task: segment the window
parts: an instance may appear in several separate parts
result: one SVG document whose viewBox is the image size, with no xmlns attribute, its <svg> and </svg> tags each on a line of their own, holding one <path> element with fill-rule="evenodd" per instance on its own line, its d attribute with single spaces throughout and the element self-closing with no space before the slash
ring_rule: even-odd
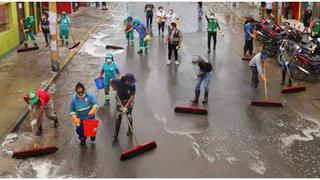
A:
<svg viewBox="0 0 320 180">
<path fill-rule="evenodd" d="M 9 4 L 3 4 L 5 5 L 0 5 L 0 32 L 2 32 L 8 30 L 10 27 L 9 12 Z"/>
</svg>

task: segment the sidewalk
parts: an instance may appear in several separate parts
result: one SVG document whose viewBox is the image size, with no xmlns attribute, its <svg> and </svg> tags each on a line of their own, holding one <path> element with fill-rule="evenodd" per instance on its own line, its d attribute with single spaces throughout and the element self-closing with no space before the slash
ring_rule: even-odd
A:
<svg viewBox="0 0 320 180">
<path fill-rule="evenodd" d="M 222 4 L 228 8 L 237 18 L 243 21 L 244 21 L 244 17 L 249 16 L 254 18 L 255 19 L 259 19 L 259 7 L 255 6 L 257 5 L 252 5 L 251 3 L 247 2 L 236 2 L 238 3 L 236 7 L 234 6 L 233 2 L 222 2 Z"/>
<path fill-rule="evenodd" d="M 0 110 L 1 117 L 0 118 L 0 139 L 13 127 L 17 120 L 26 109 L 26 105 L 22 98 L 24 94 L 30 90 L 39 88 L 55 75 L 55 73 L 51 71 L 51 67 L 50 52 L 49 48 L 45 48 L 45 42 L 42 33 L 37 33 L 36 39 L 40 48 L 39 50 L 20 53 L 17 53 L 16 50 L 6 56 L 2 59 L 0 59 L 0 104 L 1 109 Z M 97 10 L 94 6 L 89 7 L 81 7 L 77 13 L 70 15 L 72 26 L 71 28 L 76 40 L 83 40 L 87 33 L 96 25 L 99 20 L 105 16 L 108 11 Z M 59 59 L 60 67 L 65 61 L 66 57 L 76 50 L 68 50 L 66 46 L 62 47 L 59 41 Z M 72 39 L 70 36 L 69 45 L 73 45 Z M 49 92 L 54 93 L 54 84 Z M 113 3 L 107 3 L 107 7 L 110 8 Z"/>
</svg>

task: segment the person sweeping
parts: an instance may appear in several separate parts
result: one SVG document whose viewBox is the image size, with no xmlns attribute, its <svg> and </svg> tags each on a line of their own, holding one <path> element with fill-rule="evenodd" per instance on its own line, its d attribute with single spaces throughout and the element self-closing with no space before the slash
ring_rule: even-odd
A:
<svg viewBox="0 0 320 180">
<path fill-rule="evenodd" d="M 31 111 L 31 115 L 33 116 L 32 123 L 37 125 L 37 130 L 36 135 L 39 136 L 41 135 L 43 131 L 42 124 L 42 115 L 44 111 L 45 113 L 47 118 L 53 121 L 54 123 L 54 128 L 58 128 L 58 119 L 55 110 L 53 101 L 49 94 L 45 91 L 41 89 L 36 89 L 38 90 L 31 90 L 28 94 L 24 95 L 23 99 L 28 105 L 29 110 Z"/>
<path fill-rule="evenodd" d="M 254 34 L 254 29 L 252 23 L 252 18 L 246 18 L 246 20 L 244 26 L 244 37 L 245 43 L 244 48 L 244 52 L 243 56 L 246 57 L 248 57 L 247 55 L 247 51 L 249 51 L 249 57 L 250 57 L 254 56 L 253 55 L 253 38 L 255 37 Z"/>
<path fill-rule="evenodd" d="M 132 128 L 133 123 L 132 112 L 136 90 L 135 84 L 136 80 L 133 74 L 132 73 L 128 73 L 120 79 L 115 79 L 111 80 L 111 84 L 113 88 L 117 93 L 117 101 L 118 99 L 117 106 L 117 117 L 114 136 L 113 135 L 114 140 L 117 140 L 119 133 L 120 128 L 122 119 L 122 116 L 125 114 L 127 116 L 131 126 Z M 132 133 L 130 127 L 128 127 L 127 136 L 130 136 Z"/>
<path fill-rule="evenodd" d="M 80 82 L 78 83 L 77 83 L 75 87 L 76 95 L 73 96 L 70 105 L 69 112 L 71 119 L 74 123 L 76 126 L 76 131 L 78 135 L 80 141 L 80 145 L 85 145 L 87 137 L 84 136 L 84 130 L 83 121 L 86 120 L 90 119 L 94 119 L 96 114 L 98 105 L 95 97 L 89 93 L 86 92 L 85 89 L 84 85 Z M 91 141 L 95 141 L 95 136 L 91 137 Z"/>
<path fill-rule="evenodd" d="M 23 30 L 25 34 L 25 38 L 26 38 L 24 42 L 24 45 L 27 49 L 28 45 L 28 39 L 32 39 L 31 40 L 35 47 L 39 47 L 38 46 L 35 39 L 34 34 L 34 27 L 35 21 L 33 16 L 28 16 L 30 17 L 27 17 L 21 20 L 21 25 L 23 26 Z"/>
<path fill-rule="evenodd" d="M 147 31 L 145 26 L 140 20 L 136 19 L 134 19 L 133 24 L 134 25 L 133 29 L 134 29 L 138 32 L 139 36 L 139 49 L 137 53 L 139 54 L 143 53 L 144 50 L 146 54 L 148 49 L 148 44 L 146 39 L 145 39 L 147 35 Z"/>
<path fill-rule="evenodd" d="M 128 41 L 128 44 L 133 43 L 134 43 L 134 38 L 133 23 L 132 25 L 133 18 L 132 16 L 128 16 L 123 22 L 124 29 L 127 41 Z"/>
<path fill-rule="evenodd" d="M 60 18 L 58 22 L 60 26 L 60 31 L 59 36 L 61 40 L 62 46 L 63 46 L 65 42 L 67 47 L 68 47 L 69 37 L 70 24 L 71 24 L 70 18 L 68 17 L 65 11 L 62 12 L 62 17 Z"/>
<path fill-rule="evenodd" d="M 251 80 L 254 84 L 254 87 L 257 88 L 258 86 L 259 80 L 259 76 L 265 81 L 267 80 L 265 76 L 262 71 L 262 67 L 265 66 L 266 66 L 267 53 L 265 50 L 262 50 L 262 51 L 254 56 L 250 61 L 249 65 L 251 69 L 252 73 L 252 77 Z"/>
<path fill-rule="evenodd" d="M 121 76 L 117 63 L 115 61 L 112 53 L 107 53 L 105 57 L 105 61 L 102 67 L 101 72 L 99 76 L 100 78 L 103 77 L 103 73 L 104 75 L 104 82 L 105 88 L 104 86 L 105 96 L 105 106 L 110 105 L 110 97 L 109 93 L 110 89 L 110 80 L 115 79 Z"/>
<path fill-rule="evenodd" d="M 295 45 L 293 39 L 295 38 L 291 35 L 289 35 L 289 39 L 288 40 L 283 42 L 281 46 L 281 48 L 284 52 L 283 55 L 284 55 L 282 60 L 281 62 L 281 66 L 282 78 L 281 85 L 284 85 L 285 83 L 286 76 L 287 72 L 288 69 L 290 74 L 289 78 L 288 85 L 289 86 L 293 85 L 292 84 L 292 78 L 291 80 L 293 73 L 293 67 L 294 65 L 292 63 L 297 51 L 297 49 Z"/>
<path fill-rule="evenodd" d="M 204 94 L 204 98 L 202 102 L 203 104 L 207 104 L 208 103 L 208 99 L 210 82 L 212 75 L 212 67 L 211 63 L 204 59 L 200 57 L 197 57 L 192 61 L 193 63 L 198 65 L 199 69 L 198 68 L 196 83 L 195 94 L 195 98 L 191 101 L 193 105 L 197 105 L 198 103 L 199 98 L 201 89 L 201 85 L 203 81 L 204 83 L 204 88 L 205 92 Z"/>
</svg>

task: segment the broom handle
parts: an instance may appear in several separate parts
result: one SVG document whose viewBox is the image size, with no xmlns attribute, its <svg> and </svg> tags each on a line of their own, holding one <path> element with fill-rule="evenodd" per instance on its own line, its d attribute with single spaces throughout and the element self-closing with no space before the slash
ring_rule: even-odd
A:
<svg viewBox="0 0 320 180">
<path fill-rule="evenodd" d="M 287 64 L 285 62 L 285 65 L 287 69 L 287 71 L 292 83 L 294 86 L 294 82 L 290 71 Z"/>
<path fill-rule="evenodd" d="M 268 96 L 267 87 L 267 80 L 264 80 L 264 84 L 265 96 L 266 100 L 268 100 Z M 266 66 L 265 63 L 263 68 L 264 70 L 264 76 L 266 79 Z"/>
<path fill-rule="evenodd" d="M 69 30 L 74 43 L 75 44 L 76 44 L 73 34 L 71 30 L 71 27 L 70 30 Z"/>
<path fill-rule="evenodd" d="M 138 141 L 135 135 L 134 134 L 133 129 L 129 121 L 129 119 L 126 113 L 125 114 L 127 118 L 125 119 L 127 119 L 127 123 L 131 131 L 134 138 L 134 140 L 137 146 L 138 145 L 139 145 Z M 116 95 L 117 99 L 121 107 L 122 109 L 123 107 L 123 106 L 119 97 L 117 93 Z"/>
<path fill-rule="evenodd" d="M 36 147 L 35 138 L 35 130 L 34 125 L 31 124 L 32 132 L 33 147 L 34 149 Z M 30 110 L 30 114 L 31 120 L 32 122 L 34 117 L 32 107 Z"/>
<path fill-rule="evenodd" d="M 23 25 L 23 21 L 22 24 L 20 20 L 20 23 L 22 27 L 23 32 L 25 39 L 26 45 L 28 43 L 26 33 L 23 31 L 25 30 Z"/>
</svg>

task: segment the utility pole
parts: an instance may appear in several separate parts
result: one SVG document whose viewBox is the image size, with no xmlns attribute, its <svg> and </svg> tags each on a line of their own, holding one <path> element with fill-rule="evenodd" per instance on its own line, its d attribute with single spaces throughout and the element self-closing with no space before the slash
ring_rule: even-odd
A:
<svg viewBox="0 0 320 180">
<path fill-rule="evenodd" d="M 58 44 L 57 25 L 57 17 L 56 2 L 49 2 L 49 14 L 50 30 L 51 40 L 50 44 L 51 58 L 51 63 L 52 71 L 56 72 L 60 70 L 59 59 Z"/>
</svg>

